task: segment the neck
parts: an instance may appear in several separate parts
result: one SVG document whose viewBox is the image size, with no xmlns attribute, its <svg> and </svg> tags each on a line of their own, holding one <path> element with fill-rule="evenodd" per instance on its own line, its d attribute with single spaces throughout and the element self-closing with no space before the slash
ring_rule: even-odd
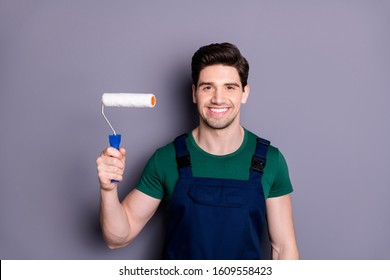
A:
<svg viewBox="0 0 390 280">
<path fill-rule="evenodd" d="M 230 127 L 223 129 L 213 129 L 206 126 L 200 125 L 192 131 L 193 136 L 198 146 L 202 149 L 208 153 L 215 155 L 226 155 L 234 152 L 238 150 L 242 144 L 244 137 L 244 130 L 242 126 Z"/>
</svg>

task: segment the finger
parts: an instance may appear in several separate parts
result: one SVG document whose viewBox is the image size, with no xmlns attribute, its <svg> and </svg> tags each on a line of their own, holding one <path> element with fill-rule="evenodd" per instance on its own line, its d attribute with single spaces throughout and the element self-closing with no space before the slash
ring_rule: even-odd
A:
<svg viewBox="0 0 390 280">
<path fill-rule="evenodd" d="M 117 182 L 122 182 L 123 180 L 123 175 L 115 173 L 106 173 L 106 176 L 104 178 L 104 182 L 108 183 L 112 183 L 112 180 L 119 181 Z"/>
<path fill-rule="evenodd" d="M 121 182 L 123 179 L 123 172 L 119 171 L 117 170 L 119 169 L 111 168 L 106 169 L 100 168 L 98 168 L 98 177 L 101 183 L 103 184 L 107 184 L 111 183 L 111 180 L 116 180 Z"/>
<path fill-rule="evenodd" d="M 123 148 L 119 148 L 121 149 L 119 150 L 123 157 L 127 156 L 126 155 L 126 149 L 122 147 Z"/>
<path fill-rule="evenodd" d="M 121 182 L 123 181 L 123 176 L 122 176 L 115 174 L 107 174 L 107 177 L 103 178 L 99 177 L 100 184 L 103 189 L 111 190 L 118 186 L 118 182 Z M 113 182 L 113 180 L 117 181 L 117 182 Z"/>
<path fill-rule="evenodd" d="M 103 166 L 99 166 L 98 169 L 100 171 L 103 173 L 111 173 L 116 174 L 123 175 L 124 171 L 124 169 L 119 166 L 111 165 L 101 165 Z"/>
<path fill-rule="evenodd" d="M 102 155 L 96 159 L 96 163 L 99 170 L 100 169 L 104 171 L 106 167 L 111 166 L 113 166 L 123 170 L 125 167 L 125 163 L 124 158 L 120 159 L 115 158 L 110 156 Z"/>
<path fill-rule="evenodd" d="M 102 155 L 108 156 L 120 159 L 122 159 L 123 156 L 121 152 L 118 150 L 112 147 L 107 147 L 102 153 Z"/>
</svg>

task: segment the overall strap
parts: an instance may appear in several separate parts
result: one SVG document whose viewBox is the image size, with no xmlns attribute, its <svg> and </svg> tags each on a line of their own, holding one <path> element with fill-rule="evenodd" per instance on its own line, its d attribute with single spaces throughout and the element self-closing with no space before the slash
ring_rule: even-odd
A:
<svg viewBox="0 0 390 280">
<path fill-rule="evenodd" d="M 186 141 L 187 134 L 183 134 L 179 136 L 174 140 L 174 144 L 176 153 L 176 160 L 179 173 L 180 178 L 181 177 L 192 177 L 191 161 L 189 152 L 187 148 Z"/>
<path fill-rule="evenodd" d="M 250 180 L 258 180 L 261 184 L 261 180 L 263 173 L 263 171 L 266 165 L 266 156 L 270 142 L 270 141 L 258 137 L 257 140 L 255 153 L 252 158 L 251 166 L 250 171 Z"/>
</svg>

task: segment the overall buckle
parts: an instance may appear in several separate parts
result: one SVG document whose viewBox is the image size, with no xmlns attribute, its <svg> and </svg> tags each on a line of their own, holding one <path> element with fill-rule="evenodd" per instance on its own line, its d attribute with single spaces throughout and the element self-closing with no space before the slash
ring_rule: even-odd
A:
<svg viewBox="0 0 390 280">
<path fill-rule="evenodd" d="M 176 160 L 179 168 L 183 168 L 191 166 L 191 163 L 190 156 L 191 155 L 187 154 L 186 155 L 178 157 L 176 157 Z"/>
<path fill-rule="evenodd" d="M 258 155 L 253 155 L 252 160 L 251 166 L 251 170 L 257 171 L 262 173 L 266 165 L 266 159 L 262 157 L 256 156 Z"/>
</svg>

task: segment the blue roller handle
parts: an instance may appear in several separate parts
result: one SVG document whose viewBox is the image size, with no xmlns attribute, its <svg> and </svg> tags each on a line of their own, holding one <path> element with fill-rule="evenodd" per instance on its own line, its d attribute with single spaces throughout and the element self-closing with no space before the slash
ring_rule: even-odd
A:
<svg viewBox="0 0 390 280">
<path fill-rule="evenodd" d="M 121 138 L 121 134 L 111 134 L 113 135 L 109 135 L 109 142 L 110 146 L 115 148 L 119 150 L 120 146 Z M 112 183 L 117 183 L 120 181 L 115 180 L 111 180 Z"/>
</svg>

